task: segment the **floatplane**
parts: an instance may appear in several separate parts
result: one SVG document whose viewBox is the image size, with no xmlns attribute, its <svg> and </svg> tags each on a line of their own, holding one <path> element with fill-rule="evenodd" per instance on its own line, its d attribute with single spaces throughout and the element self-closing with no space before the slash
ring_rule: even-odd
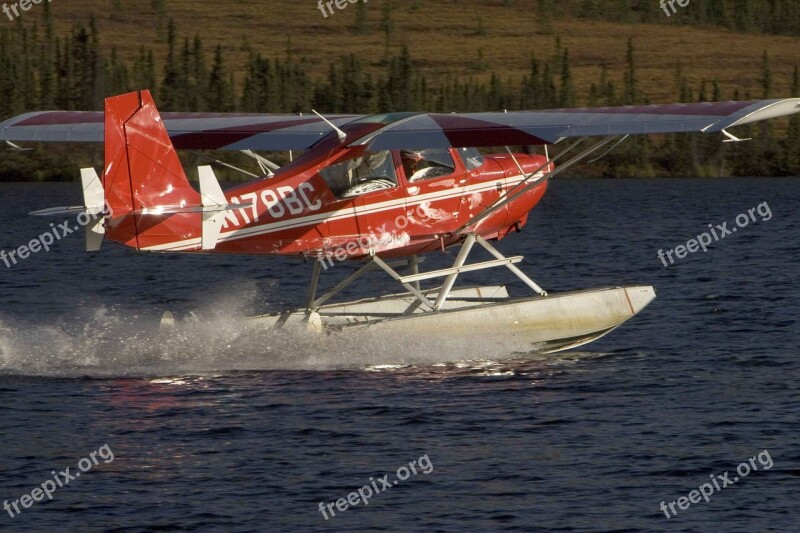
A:
<svg viewBox="0 0 800 533">
<path fill-rule="evenodd" d="M 567 171 L 578 162 L 612 149 L 627 136 L 677 132 L 721 133 L 725 142 L 741 140 L 728 131 L 734 127 L 800 112 L 800 99 L 459 114 L 405 113 L 374 115 L 159 113 L 148 90 L 107 98 L 104 112 L 34 112 L 0 123 L 0 140 L 11 142 L 104 142 L 104 160 L 101 176 L 92 167 L 81 171 L 85 205 L 33 212 L 38 215 L 83 214 L 93 221 L 86 225 L 87 249 L 94 252 L 105 238 L 142 252 L 248 254 L 297 257 L 313 263 L 305 307 L 251 318 L 253 325 L 282 328 L 292 323 L 316 332 L 339 333 L 363 329 L 420 334 L 443 330 L 462 337 L 495 335 L 518 340 L 520 350 L 552 352 L 578 347 L 604 336 L 640 312 L 657 296 L 652 286 L 609 287 L 574 292 L 548 293 L 520 268 L 523 256 L 505 256 L 492 243 L 524 229 L 529 213 L 544 196 L 549 180 Z M 237 150 L 251 156 L 260 168 L 251 181 L 223 191 L 210 164 L 198 167 L 199 192 L 189 182 L 175 150 Z M 374 271 L 387 275 L 404 289 L 400 293 L 336 303 L 336 295 Z M 532 293 L 512 299 L 505 285 L 455 286 L 460 274 L 507 267 Z M 317 291 L 322 272 L 340 261 L 354 262 L 357 268 L 324 295 Z M 478 147 L 564 145 L 556 156 L 503 152 L 484 156 Z M 424 255 L 456 248 L 451 266 L 436 270 L 420 270 Z M 298 151 L 302 154 L 280 168 L 257 151 Z M 492 259 L 468 263 L 471 252 L 484 249 Z"/>
</svg>

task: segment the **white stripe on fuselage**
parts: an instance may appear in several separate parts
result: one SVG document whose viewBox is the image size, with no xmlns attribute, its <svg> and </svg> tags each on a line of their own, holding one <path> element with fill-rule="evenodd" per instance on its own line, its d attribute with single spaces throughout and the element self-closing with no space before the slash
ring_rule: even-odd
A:
<svg viewBox="0 0 800 533">
<path fill-rule="evenodd" d="M 497 181 L 490 181 L 464 187 L 456 187 L 443 191 L 429 193 L 417 196 L 412 196 L 323 213 L 234 230 L 221 235 L 218 242 L 228 242 L 270 233 L 312 225 L 316 225 L 322 222 L 342 220 L 356 215 L 374 214 L 402 207 L 409 207 L 422 204 L 429 201 L 438 201 L 491 190 L 496 190 Z M 201 244 L 201 238 L 191 239 L 142 248 L 143 251 L 180 251 L 195 248 Z M 505 179 L 507 185 L 515 186 L 524 180 L 524 176 L 520 175 Z"/>
</svg>

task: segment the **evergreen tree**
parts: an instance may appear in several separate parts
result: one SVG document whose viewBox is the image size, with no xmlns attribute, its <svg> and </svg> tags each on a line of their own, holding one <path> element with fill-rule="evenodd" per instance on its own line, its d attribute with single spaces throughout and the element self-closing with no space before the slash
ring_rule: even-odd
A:
<svg viewBox="0 0 800 533">
<path fill-rule="evenodd" d="M 370 33 L 370 29 L 368 21 L 368 7 L 366 3 L 360 1 L 355 4 L 355 22 L 353 28 L 353 33 L 363 35 Z"/>
<path fill-rule="evenodd" d="M 563 52 L 561 67 L 561 77 L 559 91 L 559 106 L 563 108 L 576 107 L 576 96 L 574 87 L 569 58 L 569 52 L 567 48 Z"/>
<path fill-rule="evenodd" d="M 219 44 L 215 49 L 213 63 L 208 81 L 207 100 L 208 110 L 215 112 L 230 112 L 235 110 L 235 101 L 232 83 L 229 81 L 225 71 L 225 64 L 222 47 Z"/>
<path fill-rule="evenodd" d="M 640 103 L 638 85 L 638 81 L 636 73 L 635 60 L 635 49 L 632 38 L 629 38 L 627 43 L 626 60 L 626 68 L 624 78 L 624 91 L 621 104 L 626 105 L 634 105 Z"/>
<path fill-rule="evenodd" d="M 649 98 L 640 87 L 633 39 L 628 40 L 624 71 L 615 72 L 600 64 L 595 84 L 576 91 L 569 51 L 556 36 L 554 55 L 541 59 L 531 56 L 528 72 L 519 80 L 491 70 L 493 65 L 478 48 L 473 77 L 419 70 L 408 46 L 391 53 L 398 3 L 388 0 L 382 6 L 380 27 L 385 37 L 385 56 L 378 68 L 349 53 L 333 59 L 324 78 L 311 79 L 309 60 L 295 56 L 289 39 L 285 57 L 265 56 L 253 51 L 246 38 L 235 52 L 239 57 L 226 57 L 221 46 L 215 46 L 212 60 L 208 62 L 202 38 L 179 36 L 173 19 L 161 30 L 167 54 L 156 62 L 154 50 L 144 44 L 128 59 L 114 46 L 105 47 L 94 17 L 59 35 L 55 29 L 50 5 L 44 2 L 38 21 L 32 13 L 16 23 L 0 26 L 0 119 L 35 109 L 101 109 L 103 97 L 145 87 L 155 92 L 162 110 L 206 111 L 307 112 L 312 108 L 329 113 L 370 113 L 413 110 L 446 112 L 491 111 L 514 108 L 537 109 L 561 107 L 647 104 Z M 739 137 L 755 137 L 754 142 L 722 144 L 718 135 L 679 135 L 660 138 L 657 147 L 649 137 L 634 137 L 615 148 L 591 170 L 611 176 L 651 174 L 653 162 L 671 175 L 747 175 L 800 174 L 800 116 L 789 120 L 744 127 L 735 132 Z M 794 0 L 744 0 L 736 5 L 712 0 L 696 0 L 677 17 L 666 18 L 656 3 L 646 0 L 617 0 L 601 3 L 596 0 L 536 0 L 540 27 L 546 27 L 563 11 L 589 19 L 716 26 L 756 32 L 800 35 L 800 4 Z M 718 80 L 690 84 L 679 63 L 675 75 L 674 99 L 688 102 L 723 99 Z M 756 97 L 774 98 L 780 80 L 764 53 Z M 33 154 L 54 158 L 48 175 L 62 176 L 70 158 L 52 156 L 60 149 L 37 149 Z M 356 7 L 355 32 L 366 23 L 368 12 L 360 1 Z M 8 173 L 14 154 L 5 154 L 0 160 L 0 172 Z M 798 74 L 795 68 L 791 90 L 796 97 L 800 92 Z M 245 68 L 236 79 L 232 69 L 243 56 Z M 166 5 L 163 1 L 153 3 L 166 18 Z M 17 177 L 23 163 L 14 158 Z M 514 5 L 513 0 L 504 0 L 505 9 Z M 751 96 L 734 94 L 733 99 L 747 99 Z"/>
</svg>

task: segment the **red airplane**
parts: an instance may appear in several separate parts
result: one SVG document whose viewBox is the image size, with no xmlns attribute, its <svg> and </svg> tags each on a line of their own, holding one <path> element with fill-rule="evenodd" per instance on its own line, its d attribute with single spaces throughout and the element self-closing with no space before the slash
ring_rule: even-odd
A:
<svg viewBox="0 0 800 533">
<path fill-rule="evenodd" d="M 548 352 L 571 348 L 599 338 L 639 312 L 656 296 L 653 287 L 612 288 L 550 296 L 516 266 L 523 257 L 504 257 L 491 243 L 525 227 L 528 214 L 545 194 L 548 180 L 606 147 L 612 149 L 628 135 L 676 132 L 722 132 L 729 142 L 740 140 L 726 130 L 735 126 L 800 112 L 800 99 L 465 114 L 402 113 L 372 116 L 342 115 L 187 114 L 167 113 L 160 115 L 148 90 L 107 98 L 104 112 L 36 112 L 0 122 L 0 141 L 105 142 L 105 162 L 101 178 L 93 169 L 82 169 L 85 205 L 39 211 L 34 214 L 83 214 L 87 222 L 88 249 L 97 250 L 103 237 L 144 252 L 186 252 L 296 256 L 315 262 L 306 309 L 258 317 L 260 324 L 285 324 L 287 315 L 316 329 L 339 330 L 355 327 L 393 329 L 406 327 L 486 331 L 492 324 L 500 335 L 522 332 L 521 346 Z M 175 150 L 241 150 L 257 160 L 264 175 L 223 192 L 210 165 L 199 167 L 199 192 L 190 184 Z M 453 288 L 459 273 L 497 267 L 508 267 L 539 296 L 510 301 L 505 287 Z M 380 268 L 404 286 L 408 293 L 338 304 L 325 302 L 364 274 Z M 362 266 L 329 293 L 317 298 L 320 271 L 344 260 L 361 262 Z M 556 158 L 510 152 L 483 156 L 476 147 L 557 144 L 572 141 Z M 420 274 L 419 255 L 461 246 L 451 268 Z M 303 154 L 281 169 L 252 150 L 302 150 Z M 465 263 L 475 243 L 494 257 L 478 264 Z M 442 285 L 423 289 L 420 282 L 444 277 Z M 410 269 L 405 275 L 396 270 L 398 263 Z"/>
</svg>

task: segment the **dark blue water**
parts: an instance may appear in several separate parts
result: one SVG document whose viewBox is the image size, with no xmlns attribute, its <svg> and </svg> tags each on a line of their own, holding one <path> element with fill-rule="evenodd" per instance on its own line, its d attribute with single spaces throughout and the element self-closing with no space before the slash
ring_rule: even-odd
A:
<svg viewBox="0 0 800 533">
<path fill-rule="evenodd" d="M 574 531 L 797 531 L 800 488 L 800 384 L 797 267 L 800 256 L 800 181 L 787 179 L 742 180 L 556 181 L 524 232 L 501 243 L 503 251 L 526 255 L 525 269 L 549 291 L 627 284 L 655 284 L 660 297 L 640 315 L 609 336 L 577 352 L 544 357 L 512 355 L 501 346 L 475 346 L 473 351 L 448 350 L 448 337 L 391 339 L 355 338 L 344 341 L 314 341 L 296 333 L 266 334 L 245 345 L 235 343 L 243 315 L 303 301 L 309 264 L 261 258 L 139 255 L 111 244 L 95 256 L 83 253 L 81 236 L 73 236 L 9 269 L 0 268 L 0 501 L 20 499 L 68 467 L 74 475 L 93 451 L 98 464 L 14 517 L 0 508 L 0 530 L 23 531 L 255 531 L 387 529 L 392 531 L 539 530 Z M 0 185 L 0 249 L 13 249 L 49 229 L 49 220 L 25 217 L 26 211 L 79 201 L 78 185 Z M 664 268 L 656 253 L 685 243 L 712 225 L 727 222 L 766 201 L 773 218 L 752 223 L 710 247 Z M 659 509 L 716 477 L 761 454 L 758 470 L 669 518 Z M 398 469 L 416 460 L 417 473 L 346 511 L 336 510 L 335 501 L 384 476 L 396 481 Z M 163 339 L 152 330 L 166 308 L 184 317 L 194 310 L 200 321 L 181 339 Z M 522 294 L 524 288 L 503 273 L 472 274 L 472 281 L 507 281 Z M 376 278 L 351 293 L 358 296 L 392 286 Z M 329 285 L 349 270 L 338 266 L 324 278 Z M 324 519 L 319 503 L 332 503 L 337 516 Z M 442 265 L 445 258 L 432 256 L 425 267 Z"/>
</svg>

